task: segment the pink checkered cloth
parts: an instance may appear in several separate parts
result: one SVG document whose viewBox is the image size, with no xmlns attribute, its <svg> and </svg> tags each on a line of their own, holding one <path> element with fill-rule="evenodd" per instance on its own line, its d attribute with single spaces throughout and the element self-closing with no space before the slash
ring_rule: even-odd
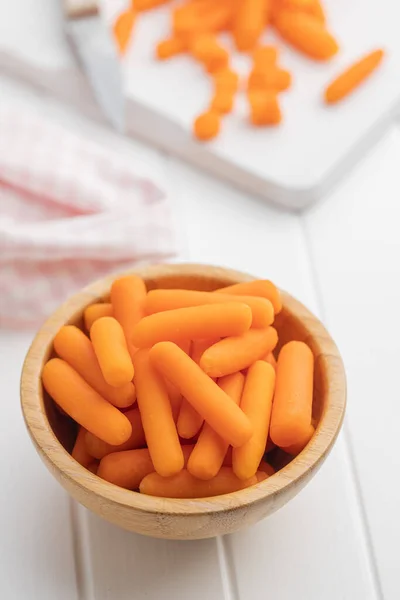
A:
<svg viewBox="0 0 400 600">
<path fill-rule="evenodd" d="M 175 255 L 176 247 L 166 195 L 152 180 L 136 171 L 135 166 L 111 150 L 53 124 L 41 116 L 16 108 L 0 106 L 0 327 L 19 327 L 36 326 L 72 293 L 93 280 L 137 262 L 161 262 Z"/>
</svg>

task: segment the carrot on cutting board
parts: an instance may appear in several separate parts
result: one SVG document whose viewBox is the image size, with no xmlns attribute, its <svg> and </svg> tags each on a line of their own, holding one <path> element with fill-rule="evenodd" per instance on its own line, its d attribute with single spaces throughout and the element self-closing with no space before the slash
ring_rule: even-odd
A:
<svg viewBox="0 0 400 600">
<path fill-rule="evenodd" d="M 215 432 L 209 424 L 205 423 L 197 442 L 190 456 L 187 467 L 188 471 L 197 478 L 207 480 L 217 475 L 223 463 L 228 450 L 229 444 Z M 242 393 L 244 382 L 244 378 L 243 374 L 239 372 L 219 379 L 218 384 L 221 389 L 229 396 L 236 405 L 239 405 Z"/>
<path fill-rule="evenodd" d="M 279 290 L 277 288 L 270 280 L 253 280 L 252 281 L 235 284 L 216 290 L 216 293 L 243 296 L 258 296 L 269 300 L 272 304 L 274 309 L 274 313 L 277 314 L 282 310 L 282 303 Z"/>
<path fill-rule="evenodd" d="M 90 332 L 91 327 L 94 322 L 98 319 L 104 316 L 113 316 L 113 312 L 111 303 L 94 303 L 86 308 L 84 311 L 84 321 L 86 330 Z"/>
<path fill-rule="evenodd" d="M 143 318 L 136 326 L 133 333 L 133 342 L 136 346 L 148 348 L 161 341 L 173 341 L 178 343 L 184 340 L 192 340 L 239 335 L 250 328 L 252 319 L 252 313 L 250 307 L 240 302 L 229 302 L 222 304 L 206 305 L 169 310 L 165 312 L 159 312 Z"/>
<path fill-rule="evenodd" d="M 281 447 L 287 447 L 300 442 L 306 437 L 310 427 L 312 412 L 314 358 L 310 349 L 304 342 L 292 341 L 283 346 L 278 357 L 276 373 L 276 386 L 270 426 L 270 437 L 275 444 Z"/>
<path fill-rule="evenodd" d="M 189 401 L 197 411 L 212 428 L 232 446 L 239 446 L 246 442 L 252 435 L 252 428 L 248 419 L 240 409 L 220 387 L 202 371 L 200 367 L 177 346 L 170 342 L 159 342 L 150 351 L 150 358 L 153 366 L 172 382 L 181 392 L 185 399 Z M 137 393 L 139 399 L 139 389 Z"/>
<path fill-rule="evenodd" d="M 180 436 L 185 439 L 191 439 L 197 434 L 203 425 L 204 419 L 186 399 L 183 398 L 177 422 L 177 429 Z M 219 340 L 217 339 L 210 340 L 193 340 L 191 356 L 192 360 L 198 365 L 203 354 L 210 346 L 211 346 Z"/>
<path fill-rule="evenodd" d="M 277 13 L 274 20 L 274 25 L 282 38 L 301 52 L 317 60 L 327 60 L 333 57 L 337 52 L 339 47 L 335 39 L 321 22 L 320 22 L 312 16 L 307 14 L 288 10 L 282 10 Z"/>
<path fill-rule="evenodd" d="M 54 348 L 58 356 L 69 364 L 91 387 L 112 404 L 120 408 L 125 408 L 131 406 L 134 402 L 136 398 L 135 389 L 134 385 L 130 382 L 118 388 L 109 385 L 105 380 L 100 368 L 92 343 L 88 338 L 81 330 L 74 326 L 68 325 L 61 328 L 55 337 L 53 342 Z"/>
<path fill-rule="evenodd" d="M 211 377 L 221 377 L 245 369 L 274 349 L 278 341 L 278 335 L 276 331 L 272 326 L 265 329 L 252 329 L 239 336 L 224 338 L 204 351 L 200 361 L 200 368 Z"/>
<path fill-rule="evenodd" d="M 163 311 L 168 311 L 174 309 L 212 304 L 216 304 L 230 302 L 238 302 L 246 304 L 251 308 L 252 314 L 252 327 L 261 328 L 267 327 L 272 324 L 274 317 L 274 310 L 271 302 L 265 298 L 253 296 L 244 296 L 226 294 L 222 294 L 215 292 L 208 292 L 177 289 L 173 289 L 165 290 L 160 289 L 151 291 L 147 294 L 145 309 L 147 314 L 151 314 Z M 205 338 L 206 334 L 201 337 Z"/>
<path fill-rule="evenodd" d="M 382 61 L 384 54 L 384 50 L 378 49 L 368 54 L 348 68 L 331 82 L 327 87 L 324 94 L 325 102 L 329 104 L 337 103 L 346 97 L 351 93 L 364 81 L 372 74 Z"/>
<path fill-rule="evenodd" d="M 179 472 L 184 467 L 184 460 L 174 420 L 165 382 L 149 360 L 149 350 L 139 350 L 134 357 L 137 399 L 148 448 L 156 471 L 163 477 L 167 477 Z M 182 354 L 188 358 L 184 351 L 179 349 Z"/>
<path fill-rule="evenodd" d="M 78 373 L 64 361 L 58 358 L 53 358 L 44 365 L 42 373 L 42 380 L 44 387 L 48 393 L 61 408 L 80 425 L 103 440 L 114 445 L 122 444 L 129 439 L 132 429 L 129 420 L 117 409 L 90 387 Z"/>
<path fill-rule="evenodd" d="M 210 110 L 203 113 L 196 118 L 193 125 L 193 131 L 196 138 L 202 141 L 207 141 L 217 136 L 220 130 L 220 116 L 217 111 Z"/>
<path fill-rule="evenodd" d="M 248 51 L 253 49 L 256 45 L 268 21 L 270 4 L 270 0 L 238 0 L 233 26 L 233 36 L 236 46 L 239 51 Z"/>
<path fill-rule="evenodd" d="M 126 52 L 131 36 L 133 28 L 136 18 L 136 11 L 132 8 L 121 13 L 117 18 L 113 26 L 113 32 L 119 53 L 122 55 Z"/>
<path fill-rule="evenodd" d="M 79 428 L 77 436 L 71 455 L 78 463 L 87 468 L 93 461 L 93 457 L 88 451 L 85 441 L 86 429 L 80 426 Z"/>
<path fill-rule="evenodd" d="M 251 90 L 248 95 L 248 97 L 250 108 L 250 119 L 252 123 L 257 126 L 274 126 L 279 124 L 282 120 L 282 116 L 276 91 L 268 90 Z"/>
<path fill-rule="evenodd" d="M 140 277 L 133 275 L 117 278 L 111 286 L 111 303 L 113 311 L 113 315 L 122 327 L 129 352 L 132 358 L 136 350 L 131 342 L 133 328 L 140 320 L 144 315 L 144 307 L 147 291 L 144 281 Z"/>
<path fill-rule="evenodd" d="M 241 480 L 234 475 L 231 468 L 227 467 L 222 467 L 217 475 L 212 479 L 205 481 L 196 478 L 185 469 L 175 476 L 167 478 L 160 477 L 157 473 L 152 473 L 146 476 L 142 481 L 140 485 L 140 492 L 147 495 L 172 498 L 200 498 L 216 496 L 226 494 L 244 489 L 257 483 L 257 478 L 253 477 L 245 481 Z"/>
<path fill-rule="evenodd" d="M 241 399 L 240 406 L 244 413 L 248 417 L 253 429 L 253 433 L 249 440 L 240 447 L 233 449 L 232 464 L 234 473 L 241 479 L 246 479 L 255 475 L 265 451 L 267 441 L 275 383 L 275 372 L 272 366 L 263 361 L 256 361 L 248 370 Z"/>
<path fill-rule="evenodd" d="M 115 452 L 106 456 L 101 460 L 97 473 L 98 476 L 111 483 L 130 490 L 134 490 L 138 488 L 143 478 L 147 475 L 155 471 L 148 448 L 143 449 L 137 449 L 120 452 Z M 182 446 L 182 452 L 184 456 L 185 465 L 193 449 L 193 445 L 189 446 Z"/>
<path fill-rule="evenodd" d="M 90 332 L 90 336 L 96 356 L 105 380 L 110 386 L 119 387 L 133 381 L 134 370 L 122 327 L 114 317 L 102 317 L 93 323 Z"/>
<path fill-rule="evenodd" d="M 141 448 L 145 446 L 146 441 L 139 410 L 136 408 L 126 411 L 124 414 L 131 424 L 132 430 L 130 437 L 123 443 L 117 446 L 109 444 L 105 442 L 93 434 L 89 432 L 86 433 L 85 440 L 86 447 L 91 456 L 97 459 L 101 459 L 105 456 L 111 453 Z"/>
</svg>

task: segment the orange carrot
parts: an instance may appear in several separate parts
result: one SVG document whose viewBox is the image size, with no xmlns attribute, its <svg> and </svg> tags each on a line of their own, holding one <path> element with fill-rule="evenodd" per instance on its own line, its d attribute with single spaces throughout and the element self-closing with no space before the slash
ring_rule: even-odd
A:
<svg viewBox="0 0 400 600">
<path fill-rule="evenodd" d="M 201 370 L 199 366 L 177 346 L 170 342 L 162 342 L 155 345 L 150 352 L 151 363 L 180 390 L 182 394 L 213 429 L 230 444 L 235 447 L 243 444 L 252 436 L 252 428 L 248 419 L 221 388 Z"/>
<path fill-rule="evenodd" d="M 202 426 L 204 420 L 190 403 L 184 398 L 182 402 L 177 423 L 177 429 L 180 436 L 185 439 L 191 439 L 198 433 Z M 199 364 L 204 351 L 219 340 L 213 339 L 211 340 L 195 340 L 193 343 L 191 357 L 196 364 Z"/>
<path fill-rule="evenodd" d="M 249 419 L 253 428 L 253 434 L 250 439 L 239 448 L 233 448 L 232 464 L 234 473 L 241 479 L 246 479 L 253 476 L 257 471 L 262 458 L 264 454 L 267 441 L 275 382 L 275 372 L 272 366 L 262 361 L 256 361 L 249 369 L 246 378 L 240 406 L 244 413 Z"/>
<path fill-rule="evenodd" d="M 221 50 L 225 56 L 226 51 L 219 42 L 215 34 L 205 33 L 195 37 L 190 45 L 190 51 L 194 58 L 206 64 L 218 59 L 221 55 Z"/>
<path fill-rule="evenodd" d="M 177 423 L 181 408 L 183 400 L 182 396 L 178 389 L 165 378 L 165 382 L 167 389 L 172 411 L 173 416 L 175 423 Z M 191 340 L 186 340 L 179 343 L 180 348 L 187 354 L 190 355 L 191 345 Z"/>
<path fill-rule="evenodd" d="M 252 56 L 253 58 L 253 65 L 255 69 L 260 70 L 264 70 L 268 68 L 275 67 L 277 62 L 278 54 L 278 49 L 274 46 L 267 45 L 265 46 L 260 46 L 255 49 Z"/>
<path fill-rule="evenodd" d="M 205 481 L 195 478 L 185 469 L 173 477 L 165 478 L 161 477 L 156 473 L 152 473 L 146 476 L 142 481 L 140 485 L 140 492 L 147 495 L 172 498 L 198 498 L 211 497 L 226 494 L 244 489 L 257 483 L 257 478 L 253 477 L 245 481 L 238 479 L 229 467 L 222 467 L 218 474 L 212 479 Z"/>
<path fill-rule="evenodd" d="M 325 103 L 330 104 L 337 103 L 346 97 L 351 93 L 365 80 L 372 74 L 382 61 L 384 54 L 383 50 L 379 49 L 368 54 L 348 68 L 340 75 L 333 80 L 328 86 L 325 91 Z"/>
<path fill-rule="evenodd" d="M 239 336 L 224 338 L 203 352 L 200 362 L 200 368 L 211 377 L 221 377 L 245 369 L 264 356 L 267 352 L 271 352 L 275 347 L 278 341 L 278 336 L 276 331 L 272 326 L 265 329 L 252 329 Z"/>
<path fill-rule="evenodd" d="M 96 303 L 87 307 L 84 311 L 84 320 L 85 326 L 87 331 L 90 331 L 92 324 L 99 318 L 106 316 L 113 316 L 113 312 L 111 303 Z"/>
<path fill-rule="evenodd" d="M 287 453 L 295 456 L 299 454 L 305 447 L 314 435 L 315 431 L 314 427 L 310 424 L 307 432 L 306 433 L 305 437 L 298 442 L 289 446 L 281 448 Z"/>
<path fill-rule="evenodd" d="M 122 327 L 114 317 L 102 317 L 94 322 L 90 331 L 90 335 L 94 350 L 104 378 L 108 384 L 115 387 L 119 387 L 131 382 L 134 374 L 134 370 Z"/>
<path fill-rule="evenodd" d="M 78 434 L 71 454 L 74 459 L 81 465 L 87 468 L 93 461 L 93 456 L 90 455 L 86 446 L 85 441 L 86 429 L 82 427 L 79 427 Z"/>
<path fill-rule="evenodd" d="M 116 445 L 121 444 L 127 440 L 131 434 L 131 425 L 128 419 L 122 413 L 103 398 L 95 391 L 64 361 L 58 358 L 53 358 L 44 365 L 42 373 L 42 382 L 47 392 L 60 407 L 79 424 L 95 435 L 107 442 Z"/>
<path fill-rule="evenodd" d="M 137 399 L 147 443 L 155 470 L 164 477 L 172 476 L 180 471 L 184 465 L 184 460 L 174 420 L 166 386 L 163 379 L 150 363 L 148 350 L 139 350 L 134 357 L 135 371 L 135 378 L 137 393 Z M 183 350 L 179 349 L 182 354 L 187 357 Z"/>
<path fill-rule="evenodd" d="M 265 91 L 253 90 L 249 93 L 250 115 L 250 119 L 253 124 L 259 126 L 269 126 L 278 125 L 282 119 L 280 108 L 277 95 L 275 91 Z"/>
<path fill-rule="evenodd" d="M 274 317 L 274 312 L 272 304 L 268 299 L 251 296 L 242 296 L 199 291 L 176 289 L 169 289 L 167 290 L 160 289 L 152 290 L 147 296 L 145 308 L 147 314 L 157 313 L 161 311 L 168 311 L 181 308 L 230 302 L 238 302 L 246 304 L 252 309 L 252 327 L 261 328 L 267 327 L 272 324 Z M 201 337 L 206 338 L 205 334 Z"/>
<path fill-rule="evenodd" d="M 187 45 L 184 39 L 176 37 L 172 37 L 161 41 L 157 44 L 156 49 L 156 56 L 159 60 L 163 60 L 168 59 L 174 56 L 181 54 L 187 50 Z"/>
<path fill-rule="evenodd" d="M 268 363 L 276 370 L 276 364 L 277 366 L 276 360 L 272 352 L 270 352 L 260 359 Z"/>
<path fill-rule="evenodd" d="M 137 449 L 109 454 L 102 459 L 98 468 L 97 475 L 103 479 L 113 484 L 130 490 L 134 490 L 138 488 L 143 478 L 155 470 L 149 451 L 146 447 L 145 449 Z M 186 463 L 193 449 L 193 445 L 181 447 L 184 457 Z"/>
<path fill-rule="evenodd" d="M 118 50 L 121 55 L 125 53 L 131 36 L 136 17 L 136 10 L 130 9 L 121 13 L 117 18 L 113 26 L 113 32 L 114 36 L 117 46 Z"/>
<path fill-rule="evenodd" d="M 244 296 L 258 296 L 269 300 L 273 306 L 275 314 L 278 314 L 282 308 L 282 303 L 279 290 L 276 287 L 270 280 L 253 280 L 248 282 L 240 283 L 229 286 L 216 290 L 217 293 Z"/>
<path fill-rule="evenodd" d="M 146 441 L 139 411 L 136 407 L 135 409 L 124 412 L 124 416 L 128 419 L 131 424 L 132 430 L 131 434 L 127 441 L 117 446 L 108 444 L 96 436 L 89 432 L 86 433 L 85 442 L 87 448 L 90 455 L 97 459 L 101 459 L 105 456 L 111 453 L 141 448 L 146 445 Z"/>
<path fill-rule="evenodd" d="M 258 484 L 259 483 L 269 478 L 269 476 L 266 472 L 262 471 L 257 471 L 255 475 L 257 479 Z"/>
<path fill-rule="evenodd" d="M 143 280 L 139 276 L 131 275 L 132 276 L 121 277 L 115 280 L 111 287 L 111 302 L 113 310 L 113 315 L 123 329 L 129 352 L 132 358 L 136 350 L 131 342 L 133 328 L 140 320 L 144 315 L 144 304 L 147 292 L 146 286 Z"/>
<path fill-rule="evenodd" d="M 120 408 L 125 408 L 133 404 L 136 398 L 134 385 L 130 382 L 121 387 L 113 387 L 106 383 L 100 368 L 91 342 L 81 330 L 74 326 L 63 326 L 54 338 L 54 348 L 59 357 L 66 361 L 91 387 L 112 404 Z"/>
<path fill-rule="evenodd" d="M 253 69 L 250 73 L 247 84 L 249 90 L 267 90 L 286 91 L 291 85 L 291 74 L 285 70 L 277 68 L 272 68 L 265 70 L 257 69 Z"/>
<path fill-rule="evenodd" d="M 229 91 L 233 93 L 237 91 L 239 84 L 239 77 L 237 73 L 228 68 L 217 70 L 213 77 L 215 88 L 215 92 L 219 92 L 220 90 L 224 90 Z"/>
<path fill-rule="evenodd" d="M 252 50 L 256 45 L 262 33 L 268 18 L 270 0 L 239 0 L 236 11 L 233 28 L 233 35 L 237 49 L 240 51 L 245 51 Z"/>
<path fill-rule="evenodd" d="M 314 59 L 319 60 L 327 60 L 334 56 L 337 52 L 339 47 L 335 39 L 325 27 L 325 26 L 312 16 L 303 13 L 287 10 L 282 10 L 275 17 L 274 24 L 277 30 L 283 39 L 300 51 Z"/>
<path fill-rule="evenodd" d="M 215 93 L 212 99 L 210 106 L 211 111 L 216 112 L 220 114 L 226 114 L 231 112 L 233 108 L 234 101 L 235 95 L 229 90 L 221 89 Z"/>
<path fill-rule="evenodd" d="M 319 21 L 320 23 L 324 24 L 326 20 L 325 14 L 322 6 L 319 0 L 280 0 L 280 7 L 290 10 L 301 12 L 308 14 Z"/>
<path fill-rule="evenodd" d="M 275 473 L 275 469 L 268 463 L 264 460 L 261 460 L 261 461 L 258 467 L 258 471 L 260 471 L 264 472 L 269 476 L 273 475 Z"/>
<path fill-rule="evenodd" d="M 143 318 L 136 326 L 133 333 L 133 343 L 139 347 L 150 347 L 160 341 L 171 341 L 180 342 L 186 339 L 201 339 L 217 337 L 225 337 L 231 335 L 239 335 L 250 328 L 252 317 L 251 309 L 247 305 L 240 302 L 227 302 L 227 303 L 184 308 L 157 313 Z"/>
<path fill-rule="evenodd" d="M 175 35 L 179 35 L 187 36 L 210 32 L 217 32 L 225 29 L 230 26 L 232 20 L 233 8 L 231 2 L 216 2 L 212 0 L 208 2 L 191 2 L 185 5 L 177 7 L 172 14 L 172 28 Z"/>
<path fill-rule="evenodd" d="M 153 9 L 170 2 L 170 0 L 133 0 L 132 4 L 134 8 L 138 11 L 145 11 Z"/>
<path fill-rule="evenodd" d="M 229 444 L 214 431 L 207 422 L 201 432 L 198 440 L 189 459 L 187 468 L 190 473 L 197 478 L 207 480 L 216 476 L 222 465 L 228 449 Z M 234 373 L 234 374 L 223 377 L 217 382 L 219 386 L 232 400 L 235 404 L 239 405 L 242 393 L 244 381 L 244 376 L 240 373 Z"/>
<path fill-rule="evenodd" d="M 208 111 L 203 113 L 196 118 L 194 122 L 193 129 L 194 134 L 199 140 L 203 141 L 207 141 L 217 136 L 220 130 L 220 117 L 218 113 L 213 111 Z"/>
<path fill-rule="evenodd" d="M 310 427 L 312 412 L 314 359 L 311 350 L 304 342 L 292 341 L 283 346 L 278 357 L 276 376 L 276 387 L 270 427 L 270 435 L 273 442 L 282 447 L 287 447 L 297 443 L 305 438 Z"/>
</svg>

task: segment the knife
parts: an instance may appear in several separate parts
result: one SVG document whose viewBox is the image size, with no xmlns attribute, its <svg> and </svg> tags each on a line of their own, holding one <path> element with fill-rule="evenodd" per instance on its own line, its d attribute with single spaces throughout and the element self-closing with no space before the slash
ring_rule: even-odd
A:
<svg viewBox="0 0 400 600">
<path fill-rule="evenodd" d="M 78 63 L 85 74 L 90 84 L 97 102 L 109 121 L 117 131 L 122 132 L 124 128 L 124 102 L 120 62 L 116 46 L 108 29 L 99 12 L 97 2 L 93 0 L 64 0 L 65 26 L 68 39 Z"/>
</svg>

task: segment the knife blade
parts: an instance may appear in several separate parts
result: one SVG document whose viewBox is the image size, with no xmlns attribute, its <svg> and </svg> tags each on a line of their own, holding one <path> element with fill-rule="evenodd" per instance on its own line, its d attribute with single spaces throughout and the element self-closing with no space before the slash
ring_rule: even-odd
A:
<svg viewBox="0 0 400 600">
<path fill-rule="evenodd" d="M 65 24 L 68 41 L 81 68 L 84 72 L 90 84 L 95 97 L 102 110 L 115 129 L 121 133 L 124 129 L 124 99 L 122 86 L 121 67 L 116 46 L 109 31 L 98 10 L 97 2 L 90 0 L 64 0 L 65 10 Z"/>
</svg>

